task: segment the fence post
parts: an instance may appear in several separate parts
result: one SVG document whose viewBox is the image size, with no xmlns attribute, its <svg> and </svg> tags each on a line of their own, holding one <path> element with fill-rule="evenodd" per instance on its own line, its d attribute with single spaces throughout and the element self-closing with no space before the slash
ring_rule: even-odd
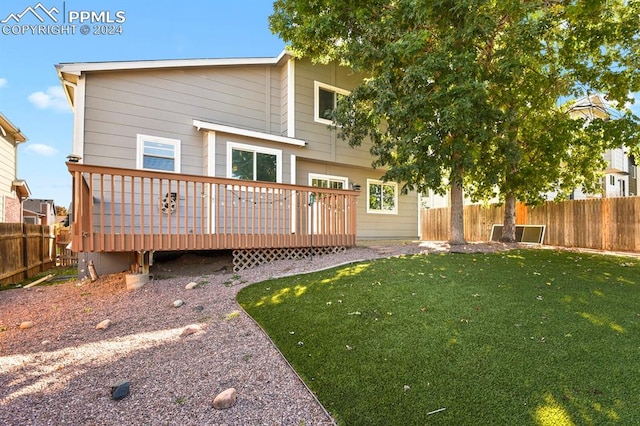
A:
<svg viewBox="0 0 640 426">
<path fill-rule="evenodd" d="M 23 245 L 22 250 L 23 264 L 25 269 L 23 273 L 23 279 L 29 279 L 29 270 L 28 247 L 28 237 L 27 224 L 23 222 L 22 227 L 22 233 Z"/>
<path fill-rule="evenodd" d="M 609 198 L 602 198 L 601 208 L 602 222 L 602 250 L 609 250 L 610 244 L 610 213 Z"/>
</svg>

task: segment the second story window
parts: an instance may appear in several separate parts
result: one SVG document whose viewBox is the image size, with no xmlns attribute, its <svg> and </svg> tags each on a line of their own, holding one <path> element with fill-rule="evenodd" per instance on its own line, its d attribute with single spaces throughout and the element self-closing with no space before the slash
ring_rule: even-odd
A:
<svg viewBox="0 0 640 426">
<path fill-rule="evenodd" d="M 330 125 L 334 124 L 331 117 L 333 111 L 337 105 L 337 102 L 340 96 L 348 95 L 350 93 L 343 89 L 316 81 L 314 83 L 314 121 L 321 123 Z"/>
<path fill-rule="evenodd" d="M 147 170 L 155 170 L 180 173 L 180 151 L 181 141 L 173 139 L 144 135 L 139 134 L 137 137 L 137 168 Z"/>
</svg>

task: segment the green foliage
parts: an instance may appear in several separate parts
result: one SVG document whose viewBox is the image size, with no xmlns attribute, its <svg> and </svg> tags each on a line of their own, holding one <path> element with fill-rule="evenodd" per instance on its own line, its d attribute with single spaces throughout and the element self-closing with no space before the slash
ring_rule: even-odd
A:
<svg viewBox="0 0 640 426">
<path fill-rule="evenodd" d="M 561 424 L 635 424 L 640 416 L 637 380 L 640 370 L 637 359 L 640 313 L 636 304 L 640 263 L 637 259 L 544 250 L 524 250 L 490 254 L 460 254 L 405 257 L 363 263 L 305 275 L 271 280 L 244 288 L 237 297 L 242 307 L 257 320 L 339 424 L 393 425 L 434 424 L 448 425 L 505 424 L 532 425 Z M 446 410 L 430 415 L 425 414 L 442 408 Z"/>
<path fill-rule="evenodd" d="M 292 53 L 320 62 L 337 61 L 369 76 L 361 85 L 340 100 L 334 114 L 341 136 L 354 146 L 370 139 L 375 167 L 389 168 L 384 178 L 405 183 L 404 189 L 433 189 L 443 194 L 449 184 L 464 184 L 467 194 L 476 199 L 515 197 L 532 205 L 540 201 L 542 193 L 553 190 L 566 194 L 578 185 L 594 190 L 600 178 L 596 171 L 602 169 L 602 151 L 624 144 L 639 152 L 640 119 L 626 109 L 629 93 L 640 90 L 640 4 L 637 0 L 559 1 L 536 2 L 479 0 L 413 0 L 357 2 L 337 0 L 276 0 L 270 21 L 271 29 L 289 43 Z M 605 94 L 622 116 L 617 120 L 574 121 L 561 102 L 597 92 Z"/>
</svg>

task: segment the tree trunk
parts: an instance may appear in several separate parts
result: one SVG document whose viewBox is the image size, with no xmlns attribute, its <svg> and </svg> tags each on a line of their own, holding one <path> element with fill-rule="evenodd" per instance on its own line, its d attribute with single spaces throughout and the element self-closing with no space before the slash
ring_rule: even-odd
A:
<svg viewBox="0 0 640 426">
<path fill-rule="evenodd" d="M 464 235 L 464 226 L 463 205 L 464 201 L 463 196 L 462 184 L 454 182 L 451 183 L 450 194 L 450 204 L 451 208 L 450 213 L 450 238 L 449 245 L 458 245 L 467 244 Z"/>
<path fill-rule="evenodd" d="M 500 240 L 502 242 L 511 243 L 516 241 L 515 234 L 516 226 L 516 197 L 512 194 L 507 194 L 505 202 L 505 209 L 503 226 L 502 233 Z"/>
</svg>

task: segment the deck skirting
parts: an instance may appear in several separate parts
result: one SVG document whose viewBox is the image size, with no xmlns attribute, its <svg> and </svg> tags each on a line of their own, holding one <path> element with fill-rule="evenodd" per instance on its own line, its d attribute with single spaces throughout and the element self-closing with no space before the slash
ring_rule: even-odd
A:
<svg viewBox="0 0 640 426">
<path fill-rule="evenodd" d="M 336 246 L 332 247 L 306 247 L 255 249 L 239 249 L 233 250 L 233 266 L 234 272 L 238 272 L 242 270 L 252 268 L 263 264 L 281 260 L 287 260 L 308 259 L 314 256 L 338 253 L 342 253 L 346 251 L 346 247 L 342 246 Z"/>
</svg>

